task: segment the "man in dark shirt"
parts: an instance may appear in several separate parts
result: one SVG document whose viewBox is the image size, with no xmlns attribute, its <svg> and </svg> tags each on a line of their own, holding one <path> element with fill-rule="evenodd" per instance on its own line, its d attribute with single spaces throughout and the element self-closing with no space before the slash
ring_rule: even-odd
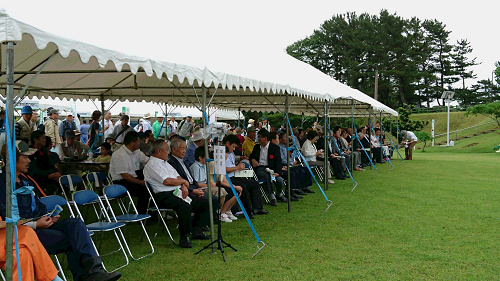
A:
<svg viewBox="0 0 500 281">
<path fill-rule="evenodd" d="M 49 149 L 45 148 L 46 142 L 46 138 L 45 133 L 39 130 L 35 130 L 31 135 L 31 148 L 37 149 L 35 153 L 29 156 L 31 161 L 29 171 L 29 175 L 43 187 L 45 194 L 50 195 L 56 194 L 59 187 L 59 179 L 62 175 L 54 164 L 52 164 L 51 158 L 50 154 L 52 153 Z"/>
</svg>

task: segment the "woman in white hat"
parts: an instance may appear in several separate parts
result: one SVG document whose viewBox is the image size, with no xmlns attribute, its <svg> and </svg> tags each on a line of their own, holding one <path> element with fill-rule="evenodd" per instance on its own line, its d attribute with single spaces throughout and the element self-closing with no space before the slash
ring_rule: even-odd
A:
<svg viewBox="0 0 500 281">
<path fill-rule="evenodd" d="M 249 119 L 247 128 L 248 128 L 252 126 L 254 126 L 255 120 L 253 119 Z"/>
</svg>

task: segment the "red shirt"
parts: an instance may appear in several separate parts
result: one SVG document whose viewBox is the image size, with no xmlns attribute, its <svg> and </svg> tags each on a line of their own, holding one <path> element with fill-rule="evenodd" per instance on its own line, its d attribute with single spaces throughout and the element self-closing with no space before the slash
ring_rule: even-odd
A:
<svg viewBox="0 0 500 281">
<path fill-rule="evenodd" d="M 244 144 L 243 143 L 245 139 L 241 134 L 236 134 L 236 138 L 237 136 L 240 142 L 240 144 Z M 242 147 L 240 146 L 241 147 L 237 147 L 237 150 L 241 152 L 242 152 Z"/>
</svg>

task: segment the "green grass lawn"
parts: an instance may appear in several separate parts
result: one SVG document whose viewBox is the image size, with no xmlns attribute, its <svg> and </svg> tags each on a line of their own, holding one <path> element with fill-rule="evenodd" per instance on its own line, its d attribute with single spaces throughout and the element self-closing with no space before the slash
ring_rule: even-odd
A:
<svg viewBox="0 0 500 281">
<path fill-rule="evenodd" d="M 378 165 L 379 171 L 373 180 L 374 170 L 354 173 L 358 186 L 351 194 L 352 184 L 350 180 L 336 182 L 325 194 L 335 203 L 325 215 L 326 202 L 319 190 L 298 202 L 292 202 L 292 213 L 287 212 L 286 204 L 281 204 L 277 207 L 266 207 L 271 213 L 266 216 L 258 216 L 252 221 L 261 240 L 268 245 L 256 257 L 252 258 L 257 249 L 256 240 L 246 221 L 240 218 L 237 222 L 223 224 L 224 239 L 239 251 L 226 250 L 227 262 L 223 262 L 220 252 L 213 254 L 208 250 L 193 256 L 207 241 L 193 241 L 193 249 L 182 249 L 170 242 L 165 231 L 152 240 L 155 246 L 155 253 L 122 269 L 123 280 L 356 280 L 498 280 L 500 276 L 498 247 L 500 209 L 498 202 L 500 195 L 500 178 L 496 175 L 500 155 L 492 151 L 488 153 L 443 153 L 436 149 L 431 152 L 415 151 L 413 161 L 394 160 L 395 169 L 389 172 L 390 164 Z M 125 234 L 134 236 L 130 241 L 132 249 L 139 253 L 147 248 L 146 241 L 139 242 L 138 227 L 130 226 Z M 121 260 L 117 254 L 103 258 L 110 265 Z M 104 249 L 113 243 L 109 236 L 103 244 Z M 152 236 L 156 226 L 151 225 L 147 227 Z M 178 232 L 174 229 L 173 234 L 178 240 Z"/>
</svg>

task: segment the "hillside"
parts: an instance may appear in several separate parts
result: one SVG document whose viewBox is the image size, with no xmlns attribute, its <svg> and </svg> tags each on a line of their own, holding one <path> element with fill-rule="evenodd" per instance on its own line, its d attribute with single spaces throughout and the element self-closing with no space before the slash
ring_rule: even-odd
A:
<svg viewBox="0 0 500 281">
<path fill-rule="evenodd" d="M 442 151 L 450 152 L 481 153 L 496 153 L 492 148 L 500 144 L 500 136 L 499 132 L 500 128 L 495 122 L 454 133 L 450 133 L 450 140 L 455 141 L 455 147 L 443 148 L 436 145 L 439 143 L 446 144 L 446 134 L 435 138 L 436 147 L 431 148 L 431 142 L 428 142 L 425 151 L 433 152 Z M 467 117 L 464 112 L 450 112 L 450 132 L 457 130 L 479 125 L 487 123 L 493 120 L 483 116 L 471 116 Z M 430 113 L 412 114 L 411 118 L 415 120 L 429 121 L 429 124 L 422 130 L 431 133 L 432 119 L 435 119 L 435 135 L 446 133 L 447 125 L 447 112 L 440 113 Z M 423 143 L 418 143 L 417 148 L 423 147 Z"/>
</svg>

